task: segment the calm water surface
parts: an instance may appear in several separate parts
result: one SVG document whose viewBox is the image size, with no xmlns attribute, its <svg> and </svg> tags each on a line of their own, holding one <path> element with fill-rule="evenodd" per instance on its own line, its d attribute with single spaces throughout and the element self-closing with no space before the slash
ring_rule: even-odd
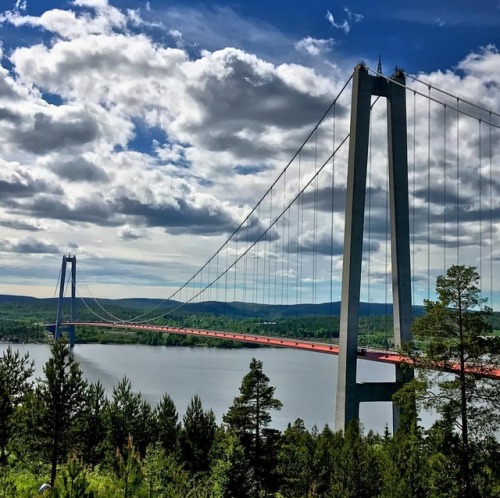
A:
<svg viewBox="0 0 500 498">
<path fill-rule="evenodd" d="M 271 348 L 249 349 L 228 349 L 126 345 L 108 345 L 86 344 L 76 346 L 74 350 L 75 357 L 88 380 L 92 382 L 100 380 L 109 396 L 113 388 L 125 375 L 129 378 L 135 391 L 140 391 L 146 400 L 155 405 L 166 392 L 171 396 L 181 417 L 194 393 L 199 395 L 206 409 L 212 408 L 219 423 L 238 393 L 242 378 L 248 372 L 251 359 L 255 357 L 263 362 L 263 368 L 272 385 L 276 387 L 275 396 L 283 402 L 282 411 L 272 413 L 274 427 L 283 430 L 287 424 L 301 417 L 309 429 L 315 424 L 321 429 L 326 423 L 333 427 L 337 368 L 337 356 L 287 349 Z M 361 404 L 360 416 L 365 428 L 382 432 L 386 424 L 391 425 L 391 409 L 388 403 Z M 394 380 L 393 366 L 358 360 L 358 381 L 385 381 Z M 35 362 L 36 376 L 41 376 L 43 366 L 51 354 L 49 345 L 11 345 L 23 353 L 28 351 Z M 7 344 L 0 344 L 0 353 L 7 348 Z"/>
</svg>

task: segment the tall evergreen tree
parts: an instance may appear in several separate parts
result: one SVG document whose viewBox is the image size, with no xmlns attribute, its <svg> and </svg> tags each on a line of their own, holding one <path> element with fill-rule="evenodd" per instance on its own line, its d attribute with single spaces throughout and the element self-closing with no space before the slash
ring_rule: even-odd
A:
<svg viewBox="0 0 500 498">
<path fill-rule="evenodd" d="M 178 446 L 178 441 L 180 430 L 180 424 L 178 421 L 178 413 L 173 401 L 169 395 L 165 394 L 155 409 L 155 415 L 157 427 L 157 433 L 159 441 L 166 454 L 175 452 Z"/>
<path fill-rule="evenodd" d="M 146 447 L 154 441 L 154 421 L 152 411 L 150 405 L 145 401 L 140 393 L 134 393 L 129 379 L 125 376 L 113 389 L 112 399 L 108 406 L 106 415 L 107 437 L 107 442 L 110 454 L 114 454 L 117 448 L 121 453 L 129 442 L 129 438 L 132 437 L 135 451 L 138 451 L 141 456 L 145 455 Z"/>
<path fill-rule="evenodd" d="M 211 485 L 213 498 L 248 498 L 255 495 L 255 485 L 253 473 L 251 472 L 243 449 L 237 436 L 232 431 L 226 431 L 221 426 L 217 432 L 215 447 L 217 455 L 211 468 Z"/>
<path fill-rule="evenodd" d="M 0 464 L 4 464 L 6 460 L 6 456 L 7 447 L 15 430 L 15 410 L 23 401 L 32 388 L 31 378 L 34 372 L 34 362 L 29 360 L 29 354 L 21 355 L 19 351 L 15 351 L 9 346 L 0 359 Z"/>
<path fill-rule="evenodd" d="M 472 368 L 479 373 L 485 373 L 490 366 L 498 360 L 498 339 L 490 339 L 486 337 L 491 329 L 488 320 L 491 310 L 483 306 L 486 300 L 482 298 L 478 287 L 479 277 L 475 267 L 468 267 L 461 265 L 454 265 L 448 269 L 446 275 L 438 277 L 436 283 L 437 301 L 425 301 L 426 314 L 415 321 L 413 327 L 413 336 L 422 343 L 422 355 L 412 352 L 417 366 L 430 368 L 433 370 L 420 370 L 419 378 L 412 384 L 416 388 L 419 399 L 426 406 L 435 410 L 453 424 L 460 437 L 460 478 L 463 496 L 467 498 L 476 494 L 471 472 L 471 460 L 473 456 L 473 442 L 481 439 L 498 428 L 500 421 L 500 411 L 497 406 L 500 395 L 500 383 L 468 373 L 467 369 Z M 453 366 L 455 374 L 449 374 Z M 446 372 L 445 376 L 435 372 Z"/>
<path fill-rule="evenodd" d="M 415 403 L 414 394 L 398 393 L 394 397 L 401 409 L 401 417 L 398 429 L 392 438 L 386 433 L 380 461 L 382 478 L 381 498 L 398 498 L 402 496 L 410 496 L 416 498 L 424 498 L 431 495 L 431 489 L 429 485 L 430 478 L 428 473 L 429 465 L 428 453 L 423 434 L 423 430 L 418 424 L 418 416 Z"/>
<path fill-rule="evenodd" d="M 83 411 L 79 437 L 81 438 L 82 444 L 81 450 L 83 459 L 91 468 L 101 462 L 104 456 L 106 439 L 106 421 L 105 417 L 108 404 L 103 385 L 99 382 L 88 385 L 85 395 L 85 402 Z"/>
<path fill-rule="evenodd" d="M 76 450 L 79 443 L 74 437 L 80 423 L 84 405 L 87 384 L 83 377 L 79 364 L 75 360 L 67 343 L 62 339 L 55 342 L 51 348 L 52 355 L 43 368 L 44 376 L 37 385 L 35 392 L 37 413 L 33 414 L 37 418 L 38 424 L 32 428 L 36 432 L 42 449 L 48 450 L 51 466 L 51 486 L 54 487 L 58 464 L 72 450 Z"/>
<path fill-rule="evenodd" d="M 214 414 L 212 410 L 204 411 L 201 400 L 198 395 L 194 395 L 187 408 L 183 420 L 183 426 L 181 434 L 181 449 L 183 458 L 187 468 L 194 473 L 208 471 L 210 464 L 210 451 L 214 442 L 216 426 Z"/>
<path fill-rule="evenodd" d="M 371 498 L 378 495 L 381 487 L 381 478 L 375 450 L 370 437 L 365 438 L 363 437 L 359 421 L 353 420 L 347 426 L 344 436 L 344 442 L 342 447 L 334 462 L 331 492 L 333 497 L 352 498 Z"/>
<path fill-rule="evenodd" d="M 344 442 L 343 433 L 339 431 L 334 432 L 326 425 L 320 433 L 313 433 L 314 444 L 313 467 L 313 473 L 315 477 L 315 481 L 313 487 L 314 493 L 318 496 L 328 496 L 331 488 L 334 463 L 337 461 Z"/>
<path fill-rule="evenodd" d="M 143 481 L 144 477 L 142 470 L 139 452 L 138 454 L 133 443 L 133 439 L 130 435 L 127 440 L 127 444 L 122 450 L 118 449 L 116 450 L 117 466 L 117 474 L 119 478 L 123 493 L 123 498 L 135 497 Z"/>
<path fill-rule="evenodd" d="M 274 397 L 275 388 L 269 385 L 269 378 L 264 374 L 262 361 L 253 358 L 250 364 L 250 371 L 244 376 L 240 389 L 240 395 L 235 398 L 232 405 L 223 417 L 223 421 L 237 434 L 251 464 L 256 482 L 261 482 L 263 475 L 269 472 L 269 467 L 264 470 L 264 461 L 268 465 L 275 466 L 276 462 L 269 462 L 269 458 L 263 459 L 262 450 L 266 442 L 266 430 L 272 419 L 270 410 L 280 410 L 283 403 Z"/>
<path fill-rule="evenodd" d="M 281 477 L 282 484 L 279 491 L 287 498 L 300 498 L 312 495 L 315 491 L 315 477 L 313 468 L 314 448 L 314 440 L 312 436 L 306 429 L 303 420 L 297 419 L 293 425 L 289 424 L 283 435 L 280 444 L 280 449 L 278 455 L 278 471 Z"/>
</svg>

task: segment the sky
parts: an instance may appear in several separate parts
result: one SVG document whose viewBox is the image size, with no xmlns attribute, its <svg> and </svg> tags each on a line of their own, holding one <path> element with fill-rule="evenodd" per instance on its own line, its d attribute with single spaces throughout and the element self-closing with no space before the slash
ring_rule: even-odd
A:
<svg viewBox="0 0 500 498">
<path fill-rule="evenodd" d="M 191 276 L 221 244 L 249 212 L 301 143 L 360 61 L 375 69 L 380 54 L 384 73 L 391 74 L 395 66 L 468 98 L 500 110 L 500 1 L 437 0 L 331 2 L 282 0 L 248 2 L 97 0 L 1 0 L 0 5 L 0 293 L 53 297 L 63 253 L 78 256 L 80 277 L 97 297 L 168 297 L 171 290 Z M 473 227 L 467 236 L 474 240 Z"/>
</svg>

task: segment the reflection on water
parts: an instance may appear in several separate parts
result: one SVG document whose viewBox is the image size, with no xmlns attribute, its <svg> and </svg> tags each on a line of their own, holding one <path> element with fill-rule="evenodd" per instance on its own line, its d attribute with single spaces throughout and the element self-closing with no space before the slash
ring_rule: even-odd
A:
<svg viewBox="0 0 500 498">
<path fill-rule="evenodd" d="M 273 413 L 273 426 L 283 430 L 289 422 L 301 417 L 309 429 L 314 425 L 321 429 L 326 423 L 333 427 L 337 366 L 337 356 L 287 349 L 270 348 L 248 349 L 223 349 L 129 345 L 108 345 L 86 344 L 75 346 L 74 353 L 87 379 L 92 382 L 100 380 L 109 396 L 113 388 L 125 375 L 129 378 L 135 391 L 140 391 L 146 400 L 153 404 L 157 403 L 165 393 L 169 394 L 175 403 L 181 418 L 193 394 L 199 394 L 205 408 L 212 408 L 219 422 L 237 395 L 243 376 L 247 373 L 251 359 L 255 357 L 263 362 L 264 371 L 276 389 L 275 396 L 283 402 L 282 411 Z M 365 428 L 382 432 L 386 424 L 391 425 L 391 409 L 388 403 L 361 404 L 360 415 Z M 394 379 L 393 366 L 360 360 L 358 364 L 358 381 L 388 381 Z M 41 376 L 43 366 L 50 354 L 49 345 L 13 345 L 22 352 L 29 351 L 31 356 L 35 360 L 36 376 Z M 8 345 L 0 344 L 1 350 L 5 349 Z"/>
</svg>

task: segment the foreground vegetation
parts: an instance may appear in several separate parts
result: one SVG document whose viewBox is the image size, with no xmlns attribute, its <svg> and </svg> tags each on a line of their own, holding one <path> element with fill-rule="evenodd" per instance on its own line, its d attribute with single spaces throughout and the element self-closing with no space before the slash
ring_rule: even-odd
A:
<svg viewBox="0 0 500 498">
<path fill-rule="evenodd" d="M 150 406 L 125 378 L 116 386 L 108 401 L 100 384 L 87 384 L 67 345 L 61 341 L 52 346 L 52 356 L 45 366 L 43 377 L 33 384 L 33 366 L 28 357 L 8 349 L 0 360 L 0 497 L 38 497 L 40 488 L 47 489 L 46 495 L 61 497 L 96 498 L 271 497 L 462 497 L 460 462 L 463 448 L 450 418 L 442 418 L 427 431 L 418 426 L 415 407 L 403 393 L 399 401 L 405 408 L 397 434 L 364 435 L 358 422 L 351 422 L 344 434 L 328 428 L 308 430 L 299 418 L 282 432 L 271 428 L 272 412 L 281 408 L 260 361 L 253 359 L 241 385 L 240 392 L 218 425 L 211 410 L 204 409 L 201 399 L 194 395 L 181 421 L 171 398 L 166 394 L 157 406 Z M 470 437 L 468 449 L 471 497 L 500 497 L 500 444 L 488 429 Z"/>
<path fill-rule="evenodd" d="M 408 352 L 420 368 L 417 377 L 394 396 L 403 414 L 396 434 L 364 434 L 358 421 L 351 422 L 345 432 L 334 432 L 327 426 L 308 431 L 300 418 L 281 431 L 272 428 L 272 413 L 282 407 L 259 360 L 253 359 L 237 396 L 219 424 L 211 410 L 204 409 L 201 399 L 195 394 L 180 421 L 176 407 L 167 393 L 155 407 L 133 391 L 130 381 L 124 377 L 107 399 L 101 384 L 87 384 L 65 341 L 55 343 L 41 379 L 33 380 L 34 367 L 30 359 L 9 348 L 0 359 L 0 497 L 31 497 L 42 493 L 63 498 L 174 497 L 240 498 L 253 497 L 295 498 L 306 497 L 467 497 L 500 497 L 500 443 L 495 435 L 500 423 L 500 382 L 465 372 L 470 364 L 484 371 L 499 360 L 500 338 L 491 336 L 490 309 L 482 307 L 476 269 L 456 265 L 437 280 L 437 302 L 426 301 L 426 314 L 414 322 L 413 332 L 420 345 L 408 344 Z M 427 431 L 419 425 L 417 408 L 421 406 L 434 409 L 439 418 Z M 451 362 L 459 365 L 456 374 L 443 373 Z"/>
</svg>

